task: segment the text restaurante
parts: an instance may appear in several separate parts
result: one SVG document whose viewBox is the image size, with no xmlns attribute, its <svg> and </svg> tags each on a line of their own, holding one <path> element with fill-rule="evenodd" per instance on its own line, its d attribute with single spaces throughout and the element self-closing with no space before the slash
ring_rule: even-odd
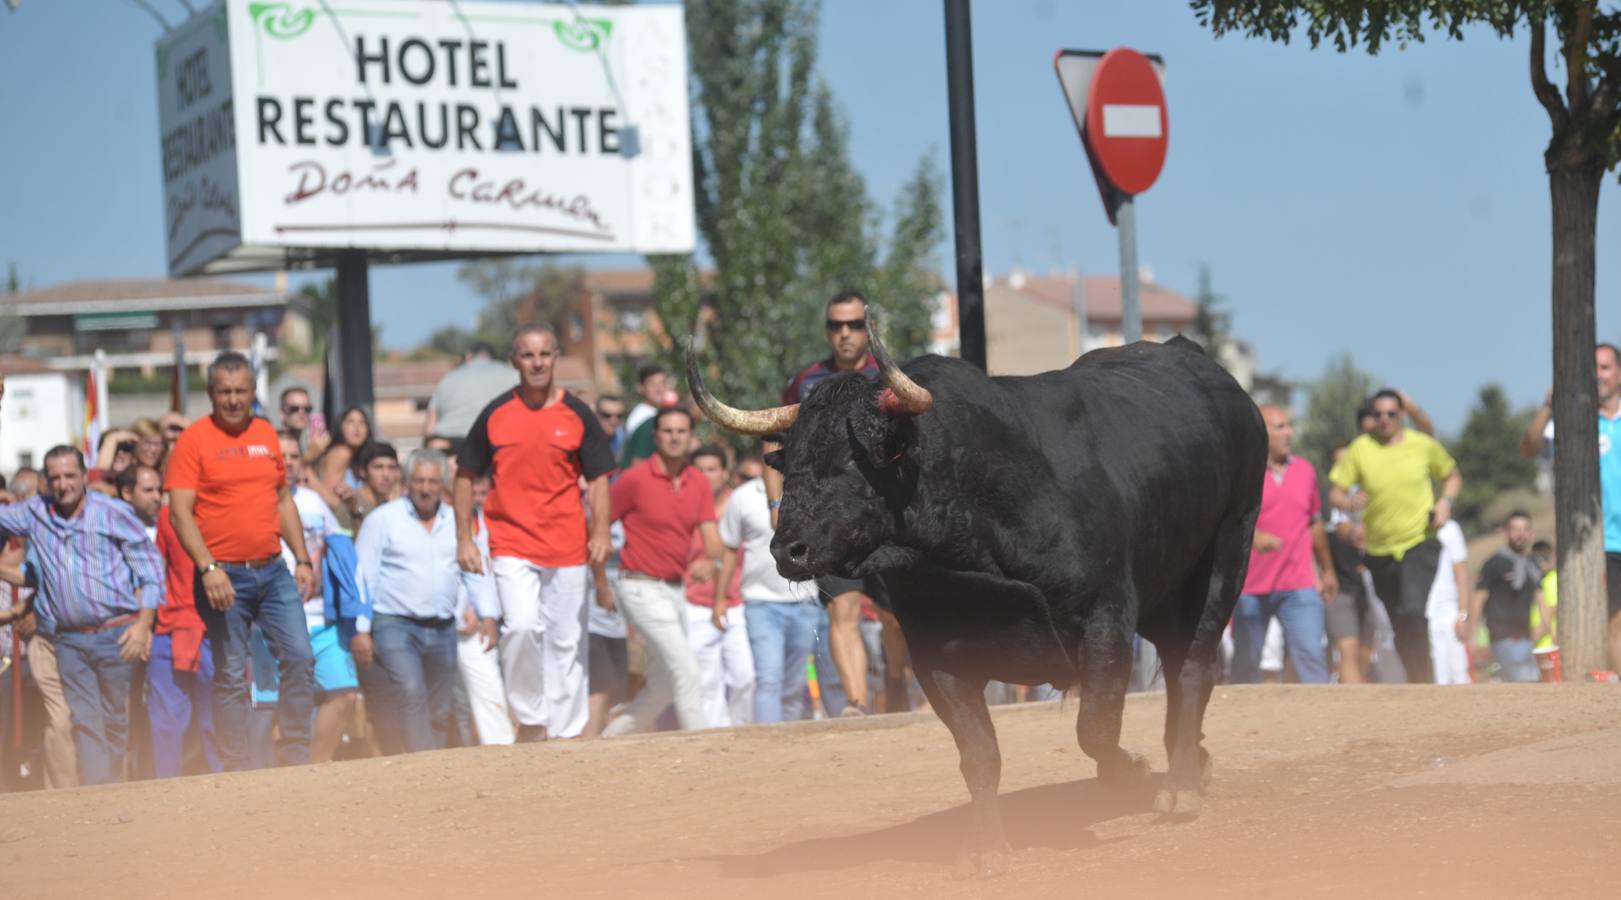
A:
<svg viewBox="0 0 1621 900">
<path fill-rule="evenodd" d="M 619 136 L 614 108 L 558 105 L 554 107 L 501 105 L 492 117 L 479 104 L 467 103 L 382 101 L 365 98 L 278 97 L 261 95 L 256 98 L 258 143 L 264 144 L 338 147 L 366 143 L 369 131 L 376 126 L 383 142 L 392 148 L 411 149 L 503 150 L 575 154 L 611 154 L 619 152 Z M 355 65 L 359 84 L 426 86 L 438 79 L 444 86 L 515 90 L 519 85 L 508 73 L 505 45 L 481 40 L 409 38 L 393 46 L 386 36 L 369 45 L 364 35 L 355 37 Z"/>
</svg>

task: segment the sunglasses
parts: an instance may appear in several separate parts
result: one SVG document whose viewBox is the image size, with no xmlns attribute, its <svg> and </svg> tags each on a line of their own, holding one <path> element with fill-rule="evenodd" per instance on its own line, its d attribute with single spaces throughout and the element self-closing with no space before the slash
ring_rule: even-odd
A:
<svg viewBox="0 0 1621 900">
<path fill-rule="evenodd" d="M 283 414 L 310 413 L 314 410 L 313 405 L 290 405 L 283 407 Z"/>
<path fill-rule="evenodd" d="M 624 413 L 620 412 L 606 413 L 608 412 L 598 412 L 597 414 L 599 418 L 608 419 L 621 419 L 624 417 Z"/>
<path fill-rule="evenodd" d="M 827 331 L 836 333 L 847 327 L 852 331 L 861 332 L 865 331 L 867 326 L 866 318 L 852 320 L 838 320 L 828 319 L 825 323 Z"/>
</svg>

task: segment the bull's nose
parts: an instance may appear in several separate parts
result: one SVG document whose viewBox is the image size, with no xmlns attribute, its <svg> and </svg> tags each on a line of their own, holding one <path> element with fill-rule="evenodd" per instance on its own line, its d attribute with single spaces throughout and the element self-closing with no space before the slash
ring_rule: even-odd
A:
<svg viewBox="0 0 1621 900">
<path fill-rule="evenodd" d="M 805 542 L 772 543 L 772 555 L 777 561 L 779 574 L 786 578 L 802 578 L 810 576 L 809 563 L 809 549 Z"/>
</svg>

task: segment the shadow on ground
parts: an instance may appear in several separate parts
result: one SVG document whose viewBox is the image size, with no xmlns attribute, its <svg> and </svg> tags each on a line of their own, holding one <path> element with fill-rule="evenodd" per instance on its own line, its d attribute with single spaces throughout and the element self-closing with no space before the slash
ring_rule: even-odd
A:
<svg viewBox="0 0 1621 900">
<path fill-rule="evenodd" d="M 759 854 L 707 858 L 720 864 L 723 876 L 734 878 L 762 878 L 780 875 L 852 868 L 870 863 L 894 861 L 950 864 L 971 827 L 970 806 L 966 804 L 926 815 L 906 823 L 859 834 L 799 841 Z M 1144 787 L 1129 791 L 1106 790 L 1095 778 L 1029 788 L 1001 795 L 1001 807 L 1010 845 L 1016 850 L 1038 848 L 1063 851 L 1087 849 L 1105 844 L 1091 833 L 1090 826 L 1116 818 L 1151 812 L 1153 792 L 1162 776 L 1155 774 Z"/>
</svg>

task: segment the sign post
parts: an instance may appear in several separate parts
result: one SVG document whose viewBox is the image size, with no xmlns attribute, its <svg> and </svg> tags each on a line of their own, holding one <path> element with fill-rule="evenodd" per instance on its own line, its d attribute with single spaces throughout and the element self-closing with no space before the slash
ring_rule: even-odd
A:
<svg viewBox="0 0 1621 900">
<path fill-rule="evenodd" d="M 1117 48 L 1106 52 L 1062 50 L 1055 55 L 1055 70 L 1070 106 L 1110 221 L 1117 226 L 1120 244 L 1123 341 L 1129 343 L 1142 339 L 1142 328 L 1134 196 L 1152 187 L 1163 167 L 1168 145 L 1168 118 L 1163 90 L 1163 61 L 1128 48 Z"/>
<path fill-rule="evenodd" d="M 400 3 L 395 0 L 346 0 L 342 4 L 219 0 L 164 34 L 155 45 L 168 268 L 171 277 L 316 267 L 337 269 L 345 398 L 350 404 L 370 406 L 372 389 L 367 266 L 510 253 L 691 253 L 696 243 L 684 12 L 680 6 L 518 5 L 488 2 Z"/>
</svg>

